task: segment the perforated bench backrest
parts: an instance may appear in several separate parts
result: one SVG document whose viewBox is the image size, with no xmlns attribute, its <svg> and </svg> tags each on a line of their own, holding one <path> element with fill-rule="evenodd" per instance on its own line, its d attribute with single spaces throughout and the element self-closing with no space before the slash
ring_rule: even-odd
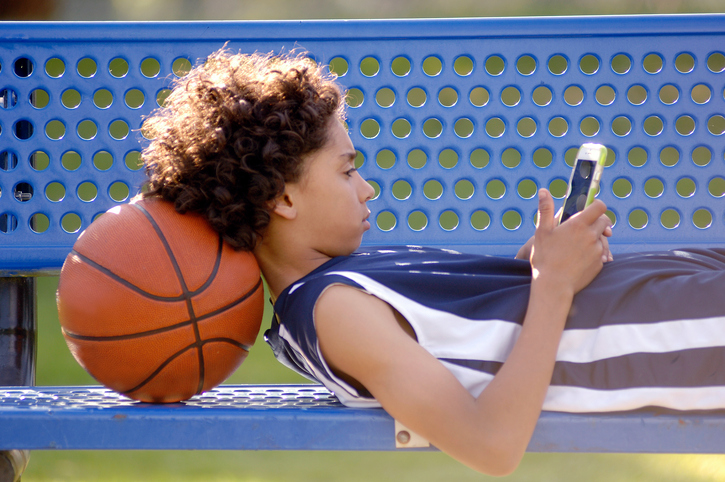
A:
<svg viewBox="0 0 725 482">
<path fill-rule="evenodd" d="M 3 24 L 0 34 L 0 266 L 4 273 L 58 269 L 77 236 L 99 214 L 137 192 L 145 177 L 138 164 L 141 119 L 157 107 L 172 79 L 228 41 L 232 50 L 269 52 L 296 48 L 308 50 L 317 61 L 330 64 L 350 93 L 349 128 L 362 162 L 361 173 L 378 188 L 379 196 L 369 204 L 376 222 L 364 243 L 442 245 L 471 251 L 510 254 L 533 233 L 537 187 L 548 187 L 560 199 L 564 194 L 573 154 L 581 143 L 595 141 L 611 147 L 600 194 L 616 219 L 614 251 L 698 244 L 713 246 L 725 238 L 723 151 L 725 62 L 725 16 L 710 15 L 584 18 L 218 23 Z"/>
</svg>

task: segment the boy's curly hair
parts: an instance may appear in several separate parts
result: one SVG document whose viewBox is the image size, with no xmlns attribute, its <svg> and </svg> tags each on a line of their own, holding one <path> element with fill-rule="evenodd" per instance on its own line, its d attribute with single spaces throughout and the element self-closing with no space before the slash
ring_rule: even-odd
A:
<svg viewBox="0 0 725 482">
<path fill-rule="evenodd" d="M 271 202 L 283 192 L 285 183 L 298 181 L 303 171 L 303 157 L 323 147 L 326 141 L 328 122 L 334 118 L 344 119 L 343 95 L 333 75 L 302 55 L 232 54 L 223 49 L 209 56 L 205 62 L 177 81 L 165 104 L 144 121 L 143 134 L 152 140 L 141 154 L 149 177 L 147 196 L 159 196 L 174 203 L 177 212 L 199 212 L 234 248 L 252 250 L 269 223 Z"/>
</svg>

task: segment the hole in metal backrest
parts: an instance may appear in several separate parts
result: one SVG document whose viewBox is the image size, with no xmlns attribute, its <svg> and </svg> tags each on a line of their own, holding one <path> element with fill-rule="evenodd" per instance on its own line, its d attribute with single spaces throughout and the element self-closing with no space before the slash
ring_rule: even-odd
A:
<svg viewBox="0 0 725 482">
<path fill-rule="evenodd" d="M 137 109 L 141 107 L 145 102 L 145 94 L 140 90 L 135 88 L 127 91 L 124 98 L 126 104 L 129 108 L 133 109 Z"/>
<path fill-rule="evenodd" d="M 50 223 L 49 218 L 45 214 L 41 213 L 34 213 L 30 218 L 30 229 L 34 232 L 39 234 L 44 232 L 48 230 Z"/>
<path fill-rule="evenodd" d="M 458 226 L 460 221 L 458 216 L 453 210 L 447 210 L 442 212 L 439 218 L 439 224 L 441 228 L 447 231 L 455 230 Z"/>
<path fill-rule="evenodd" d="M 429 76 L 433 77 L 438 75 L 442 72 L 443 66 L 441 59 L 435 56 L 430 56 L 425 58 L 422 64 L 422 68 L 424 73 Z"/>
<path fill-rule="evenodd" d="M 719 52 L 715 52 L 708 57 L 707 64 L 709 70 L 715 73 L 719 73 L 725 71 L 725 55 Z"/>
<path fill-rule="evenodd" d="M 530 55 L 523 55 L 517 60 L 516 67 L 518 72 L 522 75 L 526 76 L 531 75 L 535 72 L 537 64 L 536 59 Z"/>
<path fill-rule="evenodd" d="M 86 57 L 79 60 L 77 64 L 77 71 L 80 76 L 86 78 L 90 78 L 94 76 L 97 72 L 97 65 L 96 61 L 90 58 Z"/>
<path fill-rule="evenodd" d="M 6 109 L 10 109 L 16 106 L 18 99 L 16 91 L 12 89 L 6 88 L 1 90 L 0 91 L 0 108 Z"/>
<path fill-rule="evenodd" d="M 359 66 L 360 71 L 364 76 L 368 77 L 372 77 L 378 74 L 380 68 L 380 64 L 378 60 L 373 57 L 367 57 L 362 59 Z"/>
<path fill-rule="evenodd" d="M 360 126 L 360 134 L 367 139 L 374 139 L 380 132 L 380 124 L 374 119 L 365 119 Z"/>
<path fill-rule="evenodd" d="M 671 167 L 675 166 L 678 162 L 680 157 L 680 153 L 676 148 L 672 147 L 664 147 L 660 152 L 660 161 L 663 165 L 667 167 Z"/>
<path fill-rule="evenodd" d="M 426 228 L 428 224 L 428 218 L 424 212 L 420 211 L 412 211 L 408 217 L 408 225 L 412 230 L 416 231 L 420 231 Z"/>
<path fill-rule="evenodd" d="M 157 59 L 149 57 L 143 60 L 140 65 L 141 74 L 148 78 L 155 78 L 160 72 L 160 63 Z"/>
<path fill-rule="evenodd" d="M 632 85 L 628 90 L 627 94 L 627 98 L 630 103 L 634 105 L 641 105 L 645 103 L 648 97 L 647 92 L 644 86 L 640 85 Z"/>
<path fill-rule="evenodd" d="M 425 197 L 431 200 L 437 200 L 442 196 L 443 192 L 443 185 L 438 181 L 434 179 L 425 182 L 423 186 L 423 192 Z"/>
<path fill-rule="evenodd" d="M 183 77 L 187 75 L 192 69 L 192 65 L 189 59 L 183 57 L 179 57 L 173 61 L 172 66 L 172 70 L 173 74 L 177 77 Z"/>
<path fill-rule="evenodd" d="M 125 163 L 126 167 L 133 171 L 137 171 L 143 167 L 143 163 L 141 158 L 140 151 L 136 150 L 132 150 L 127 153 L 125 157 Z"/>
<path fill-rule="evenodd" d="M 712 224 L 713 218 L 712 214 L 707 208 L 702 208 L 697 210 L 693 213 L 692 220 L 693 224 L 699 229 L 704 229 L 709 228 Z"/>
<path fill-rule="evenodd" d="M 461 138 L 466 138 L 470 137 L 473 133 L 474 129 L 474 124 L 470 119 L 466 118 L 461 118 L 455 121 L 454 127 L 454 131 L 457 136 Z"/>
<path fill-rule="evenodd" d="M 20 140 L 26 140 L 32 137 L 34 133 L 34 126 L 32 122 L 26 119 L 22 119 L 15 122 L 13 130 L 16 138 Z"/>
<path fill-rule="evenodd" d="M 584 94 L 582 88 L 576 85 L 568 86 L 564 93 L 564 99 L 567 104 L 572 106 L 576 106 L 581 104 L 584 98 Z"/>
<path fill-rule="evenodd" d="M 679 89 L 675 85 L 671 84 L 667 84 L 662 86 L 659 92 L 659 98 L 661 102 L 667 105 L 672 105 L 676 103 L 679 99 Z"/>
<path fill-rule="evenodd" d="M 79 231 L 81 227 L 82 223 L 80 216 L 75 213 L 66 213 L 61 219 L 61 226 L 64 231 L 68 233 L 75 233 Z"/>
<path fill-rule="evenodd" d="M 441 89 L 438 95 L 438 99 L 440 104 L 445 107 L 453 107 L 458 101 L 458 94 L 455 89 L 450 87 L 446 87 Z"/>
<path fill-rule="evenodd" d="M 397 219 L 393 213 L 389 211 L 383 211 L 378 214 L 376 220 L 376 224 L 379 229 L 383 231 L 390 231 L 395 228 L 397 223 Z"/>
<path fill-rule="evenodd" d="M 66 170 L 71 171 L 77 170 L 81 165 L 82 160 L 81 156 L 78 152 L 70 150 L 64 153 L 61 157 L 61 164 Z"/>
<path fill-rule="evenodd" d="M 418 87 L 414 87 L 409 90 L 407 94 L 407 103 L 413 107 L 422 107 L 426 103 L 427 97 L 426 93 L 423 89 Z"/>
<path fill-rule="evenodd" d="M 618 74 L 626 74 L 631 69 L 632 63 L 631 59 L 628 55 L 624 54 L 616 54 L 612 59 L 611 63 L 611 67 L 614 72 Z"/>
<path fill-rule="evenodd" d="M 59 202 L 63 200 L 65 196 L 66 190 L 64 186 L 59 182 L 55 181 L 48 184 L 45 189 L 45 194 L 47 199 L 52 202 Z"/>
<path fill-rule="evenodd" d="M 707 127 L 709 132 L 714 135 L 719 136 L 725 133 L 725 116 L 717 114 L 713 116 L 708 119 Z"/>
<path fill-rule="evenodd" d="M 389 88 L 385 87 L 378 90 L 375 97 L 378 105 L 385 108 L 391 107 L 394 103 L 396 97 L 394 91 Z"/>
<path fill-rule="evenodd" d="M 95 168 L 101 171 L 105 171 L 111 168 L 113 164 L 113 157 L 111 153 L 104 150 L 102 150 L 95 153 L 93 157 L 93 164 Z"/>
<path fill-rule="evenodd" d="M 532 157 L 535 165 L 540 168 L 545 168 L 552 164 L 553 158 L 553 154 L 548 148 L 542 147 L 535 150 Z"/>
<path fill-rule="evenodd" d="M 485 62 L 485 69 L 488 74 L 492 76 L 497 76 L 503 73 L 505 66 L 505 62 L 503 58 L 497 55 L 491 55 Z"/>
<path fill-rule="evenodd" d="M 694 133 L 696 126 L 695 120 L 691 116 L 687 115 L 683 115 L 678 118 L 675 122 L 675 128 L 678 134 L 684 136 L 688 136 Z"/>
<path fill-rule="evenodd" d="M 457 165 L 459 157 L 458 153 L 452 149 L 443 149 L 439 154 L 439 165 L 445 169 L 452 169 Z"/>
<path fill-rule="evenodd" d="M 643 67 L 646 72 L 651 74 L 655 74 L 660 72 L 663 67 L 663 59 L 659 54 L 655 53 L 651 53 L 646 56 L 643 60 Z"/>
<path fill-rule="evenodd" d="M 644 186 L 644 190 L 646 195 L 651 198 L 659 198 L 664 192 L 664 184 L 661 179 L 655 178 L 650 178 L 645 181 Z"/>
<path fill-rule="evenodd" d="M 396 161 L 396 155 L 391 150 L 387 149 L 382 149 L 377 153 L 376 158 L 376 162 L 379 168 L 387 170 L 391 168 L 395 165 Z"/>
<path fill-rule="evenodd" d="M 692 100 L 697 104 L 705 104 L 711 100 L 712 94 L 710 87 L 704 84 L 697 84 L 692 88 L 691 95 Z"/>
<path fill-rule="evenodd" d="M 607 106 L 612 104 L 616 98 L 616 92 L 611 86 L 607 85 L 602 85 L 596 90 L 595 94 L 595 98 L 597 102 L 601 105 Z"/>
<path fill-rule="evenodd" d="M 557 54 L 552 56 L 549 60 L 547 65 L 550 72 L 555 75 L 561 75 L 565 73 L 568 68 L 568 62 L 567 58 L 562 55 Z"/>
<path fill-rule="evenodd" d="M 394 59 L 391 63 L 391 69 L 394 75 L 401 77 L 407 76 L 411 70 L 411 65 L 410 60 L 405 57 L 399 56 Z"/>
<path fill-rule="evenodd" d="M 407 181 L 401 179 L 394 182 L 392 187 L 392 191 L 393 197 L 399 200 L 405 200 L 411 197 L 412 192 L 412 188 L 411 184 Z"/>
<path fill-rule="evenodd" d="M 18 221 L 16 216 L 10 213 L 2 213 L 0 216 L 0 232 L 7 234 L 12 232 L 16 230 L 18 225 Z"/>
<path fill-rule="evenodd" d="M 509 86 L 504 88 L 501 94 L 501 102 L 508 107 L 512 107 L 518 105 L 521 100 L 521 94 L 517 87 Z"/>
<path fill-rule="evenodd" d="M 487 229 L 490 225 L 491 221 L 491 217 L 486 211 L 482 210 L 478 210 L 473 212 L 470 219 L 471 226 L 475 229 L 481 231 Z"/>
<path fill-rule="evenodd" d="M 599 70 L 600 66 L 600 62 L 597 56 L 592 54 L 588 54 L 583 56 L 580 60 L 579 65 L 580 69 L 584 74 L 591 75 L 595 74 Z"/>
<path fill-rule="evenodd" d="M 29 99 L 32 106 L 37 109 L 42 109 L 47 107 L 50 101 L 50 97 L 47 91 L 43 89 L 39 88 L 34 90 L 30 94 Z"/>
<path fill-rule="evenodd" d="M 48 122 L 45 127 L 45 132 L 47 137 L 52 140 L 59 140 L 64 137 L 66 132 L 66 128 L 65 124 L 61 121 L 56 119 Z"/>
<path fill-rule="evenodd" d="M 671 208 L 663 211 L 660 216 L 660 222 L 663 227 L 667 229 L 674 229 L 678 227 L 680 223 L 681 219 L 679 212 L 676 210 Z"/>
<path fill-rule="evenodd" d="M 29 77 L 33 73 L 34 67 L 32 60 L 26 57 L 21 57 L 16 59 L 14 63 L 14 68 L 13 70 L 16 76 L 23 78 Z"/>
<path fill-rule="evenodd" d="M 470 75 L 473 71 L 474 66 L 473 61 L 470 57 L 464 55 L 459 57 L 455 59 L 454 64 L 454 71 L 460 76 L 466 76 Z"/>
<path fill-rule="evenodd" d="M 418 169 L 422 168 L 426 165 L 427 161 L 427 157 L 426 153 L 422 150 L 417 148 L 410 151 L 407 157 L 407 161 L 410 167 L 414 169 Z"/>
<path fill-rule="evenodd" d="M 471 198 L 475 193 L 475 189 L 474 184 L 470 181 L 466 179 L 462 179 L 457 181 L 454 187 L 454 192 L 457 197 L 462 200 L 467 200 Z"/>
<path fill-rule="evenodd" d="M 77 127 L 77 133 L 80 138 L 84 140 L 90 140 L 96 137 L 98 130 L 96 125 L 94 121 L 87 119 L 80 122 Z"/>
<path fill-rule="evenodd" d="M 629 118 L 625 116 L 619 116 L 613 119 L 611 128 L 613 133 L 618 136 L 621 137 L 627 136 L 631 132 L 632 128 L 632 124 Z"/>
<path fill-rule="evenodd" d="M 711 162 L 712 158 L 712 153 L 708 147 L 702 146 L 697 146 L 693 151 L 691 156 L 693 163 L 699 167 L 705 167 Z"/>
<path fill-rule="evenodd" d="M 48 76 L 52 78 L 59 78 L 63 76 L 65 72 L 65 62 L 57 57 L 55 57 L 47 60 L 45 64 L 45 71 Z"/>
<path fill-rule="evenodd" d="M 720 198 L 725 196 L 725 178 L 717 176 L 710 180 L 708 187 L 708 191 L 713 197 Z"/>
<path fill-rule="evenodd" d="M 27 202 L 31 200 L 33 196 L 34 192 L 33 188 L 31 184 L 27 182 L 20 182 L 15 185 L 13 189 L 13 195 L 15 199 L 21 202 Z"/>
<path fill-rule="evenodd" d="M 628 222 L 631 227 L 638 230 L 643 229 L 648 225 L 649 219 L 647 212 L 642 209 L 634 209 L 629 213 Z"/>
<path fill-rule="evenodd" d="M 5 150 L 0 153 L 0 170 L 5 171 L 9 171 L 13 170 L 17 167 L 18 163 L 18 155 L 13 151 Z"/>
<path fill-rule="evenodd" d="M 477 148 L 472 151 L 470 155 L 470 162 L 473 167 L 478 169 L 482 169 L 489 165 L 490 159 L 490 155 L 488 151 L 482 148 Z"/>
<path fill-rule="evenodd" d="M 396 119 L 392 124 L 391 131 L 396 138 L 402 139 L 407 137 L 412 133 L 412 128 L 410 122 L 406 119 Z"/>
<path fill-rule="evenodd" d="M 48 167 L 50 163 L 50 159 L 47 153 L 43 151 L 39 150 L 32 153 L 29 158 L 29 162 L 32 169 L 38 171 L 43 171 Z"/>
<path fill-rule="evenodd" d="M 634 167 L 640 167 L 644 166 L 648 159 L 648 152 L 644 149 L 640 147 L 635 147 L 630 149 L 628 153 L 628 160 L 630 164 Z"/>
<path fill-rule="evenodd" d="M 696 191 L 696 184 L 694 180 L 688 177 L 682 177 L 677 181 L 676 186 L 676 191 L 678 195 L 684 198 L 688 198 L 693 196 Z"/>
<path fill-rule="evenodd" d="M 682 53 L 677 56 L 675 60 L 675 67 L 679 73 L 688 73 L 694 70 L 695 64 L 695 59 L 691 54 L 687 53 Z"/>
<path fill-rule="evenodd" d="M 541 106 L 545 106 L 550 104 L 553 98 L 552 92 L 550 88 L 545 86 L 539 86 L 532 92 L 532 99 L 536 105 Z"/>
<path fill-rule="evenodd" d="M 488 90 L 483 87 L 476 87 L 471 90 L 469 95 L 469 99 L 472 105 L 478 107 L 482 107 L 488 104 L 490 96 Z"/>
<path fill-rule="evenodd" d="M 348 61 L 341 57 L 333 57 L 329 62 L 329 68 L 330 72 L 335 73 L 338 77 L 342 77 L 347 74 L 349 67 Z"/>
</svg>

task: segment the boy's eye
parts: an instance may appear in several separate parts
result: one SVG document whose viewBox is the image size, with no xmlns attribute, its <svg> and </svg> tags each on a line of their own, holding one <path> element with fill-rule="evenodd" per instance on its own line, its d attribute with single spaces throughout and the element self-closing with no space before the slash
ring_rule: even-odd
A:
<svg viewBox="0 0 725 482">
<path fill-rule="evenodd" d="M 352 176 L 353 173 L 357 171 L 357 169 L 355 168 L 353 168 L 349 170 L 344 173 L 349 177 Z"/>
</svg>

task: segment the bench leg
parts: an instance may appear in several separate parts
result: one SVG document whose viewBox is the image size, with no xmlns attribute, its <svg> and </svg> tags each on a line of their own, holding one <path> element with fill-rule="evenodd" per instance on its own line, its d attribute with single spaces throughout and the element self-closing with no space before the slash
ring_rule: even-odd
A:
<svg viewBox="0 0 725 482">
<path fill-rule="evenodd" d="M 33 386 L 35 381 L 36 339 L 37 328 L 36 309 L 36 278 L 13 277 L 11 278 L 0 278 L 0 386 Z M 17 482 L 28 463 L 29 450 L 11 450 L 9 451 L 0 451 L 0 482 Z"/>
</svg>

